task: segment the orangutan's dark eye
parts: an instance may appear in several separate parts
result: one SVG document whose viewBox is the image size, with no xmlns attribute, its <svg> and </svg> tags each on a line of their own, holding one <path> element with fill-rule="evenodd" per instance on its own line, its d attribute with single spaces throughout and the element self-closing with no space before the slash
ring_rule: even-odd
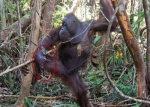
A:
<svg viewBox="0 0 150 107">
<path fill-rule="evenodd" d="M 67 23 L 65 22 L 62 23 L 63 26 L 67 26 Z"/>
</svg>

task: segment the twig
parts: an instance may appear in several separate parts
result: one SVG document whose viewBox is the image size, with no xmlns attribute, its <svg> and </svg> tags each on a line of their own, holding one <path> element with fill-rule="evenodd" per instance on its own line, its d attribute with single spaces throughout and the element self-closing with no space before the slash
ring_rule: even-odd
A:
<svg viewBox="0 0 150 107">
<path fill-rule="evenodd" d="M 122 104 L 130 101 L 130 99 L 125 99 L 127 100 L 124 100 L 118 103 L 117 105 L 121 105 Z"/>
<path fill-rule="evenodd" d="M 15 32 L 12 31 L 11 32 L 2 44 L 1 42 L 0 45 L 1 43 L 0 47 L 1 49 L 4 45 L 5 47 L 5 44 L 9 43 L 8 40 L 13 36 L 11 35 Z"/>
<path fill-rule="evenodd" d="M 115 82 L 118 83 L 119 81 L 122 77 L 127 69 L 127 67 L 124 67 L 122 72 L 117 81 Z"/>
<path fill-rule="evenodd" d="M 5 74 L 12 71 L 24 66 L 34 61 L 34 59 L 27 61 L 21 64 L 10 69 L 9 70 L 9 66 L 4 72 L 0 73 L 0 77 L 1 76 Z"/>
<path fill-rule="evenodd" d="M 12 71 L 22 67 L 34 61 L 34 59 L 27 61 L 21 64 L 10 69 L 9 68 L 11 67 L 9 67 L 4 71 L 1 73 L 0 72 L 0 76 L 1 76 Z M 47 55 L 53 51 L 55 50 L 53 49 L 49 51 L 45 54 Z"/>
<path fill-rule="evenodd" d="M 50 97 L 42 96 L 28 96 L 28 98 L 36 99 L 36 98 L 40 99 L 51 100 L 59 99 L 63 97 L 68 97 L 73 99 L 77 99 L 75 97 L 68 95 L 63 95 L 59 96 Z M 18 95 L 0 95 L 0 98 L 9 97 L 14 98 L 18 98 L 20 96 Z"/>
<path fill-rule="evenodd" d="M 20 63 L 24 62 L 23 61 L 22 57 L 23 49 L 23 42 L 22 35 L 21 31 L 22 33 L 21 24 L 20 13 L 19 4 L 19 0 L 16 1 L 17 5 L 17 9 L 18 21 L 19 30 L 18 34 L 19 32 L 20 42 Z"/>
</svg>

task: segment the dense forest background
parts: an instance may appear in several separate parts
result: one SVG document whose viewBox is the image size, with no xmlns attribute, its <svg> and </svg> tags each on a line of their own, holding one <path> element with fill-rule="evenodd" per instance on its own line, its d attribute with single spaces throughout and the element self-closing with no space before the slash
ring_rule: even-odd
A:
<svg viewBox="0 0 150 107">
<path fill-rule="evenodd" d="M 61 84 L 57 78 L 53 78 L 49 81 L 45 83 L 39 81 L 30 87 L 30 83 L 28 82 L 32 77 L 32 68 L 30 67 L 31 63 L 32 55 L 37 46 L 38 42 L 42 40 L 52 29 L 61 25 L 63 16 L 71 11 L 82 21 L 101 18 L 103 17 L 99 3 L 99 0 L 36 0 L 0 0 L 0 107 L 13 107 L 16 102 L 16 107 L 18 107 L 16 101 L 23 99 L 25 107 L 78 107 L 74 100 L 75 99 L 71 92 L 67 89 L 65 85 Z M 122 17 L 117 14 L 117 18 L 119 19 L 119 25 L 117 30 L 113 32 L 108 36 L 107 32 L 96 33 L 91 36 L 91 54 L 88 62 L 85 68 L 79 71 L 82 78 L 87 85 L 88 99 L 94 104 L 111 107 L 123 106 L 132 107 L 147 106 L 144 104 L 150 104 L 149 93 L 149 89 L 150 85 L 149 82 L 150 58 L 148 54 L 150 50 L 150 33 L 146 31 L 150 31 L 149 4 L 149 0 L 124 0 L 120 3 L 125 7 L 124 11 L 128 14 Z M 21 74 L 22 66 L 29 64 L 29 76 L 25 76 Z M 127 18 L 129 19 L 127 27 L 130 27 L 123 29 L 126 24 L 121 24 L 121 19 L 124 20 L 123 18 Z M 124 33 L 126 29 L 133 33 Z M 47 78 L 48 73 L 45 73 L 43 78 Z M 39 14 L 35 16 L 35 11 Z M 135 39 L 130 41 L 130 37 Z M 141 94 L 144 90 L 145 94 Z"/>
</svg>

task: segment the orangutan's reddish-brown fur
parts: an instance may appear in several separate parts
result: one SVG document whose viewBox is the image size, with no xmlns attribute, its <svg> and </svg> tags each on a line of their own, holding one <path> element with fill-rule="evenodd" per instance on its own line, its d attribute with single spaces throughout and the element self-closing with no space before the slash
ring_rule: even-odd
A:
<svg viewBox="0 0 150 107">
<path fill-rule="evenodd" d="M 87 98 L 86 93 L 86 89 L 84 84 L 78 73 L 78 69 L 84 65 L 89 57 L 90 53 L 90 50 L 89 45 L 90 47 L 89 36 L 93 33 L 91 32 L 100 31 L 106 31 L 108 27 L 108 22 L 104 19 L 94 20 L 91 24 L 91 21 L 88 21 L 82 22 L 77 19 L 73 13 L 68 13 L 64 18 L 62 22 L 62 26 L 57 28 L 50 32 L 50 34 L 40 43 L 38 44 L 46 44 L 50 46 L 52 46 L 60 42 L 63 42 L 60 46 L 58 50 L 58 54 L 59 58 L 57 60 L 57 65 L 56 72 L 55 76 L 61 79 L 61 81 L 71 89 L 74 93 L 77 99 L 77 103 L 78 103 L 80 107 L 89 107 L 88 99 Z M 36 71 L 40 71 L 40 67 L 44 69 L 48 72 L 52 72 L 54 68 L 54 60 L 51 56 L 45 55 L 39 50 L 36 54 L 35 57 L 35 62 L 36 66 L 35 67 Z M 113 9 L 110 4 L 108 0 L 101 0 L 100 2 L 103 7 L 103 11 L 105 15 L 108 19 L 110 19 L 113 13 Z M 115 29 L 118 23 L 115 19 L 112 25 L 112 29 Z M 78 55 L 78 52 L 77 47 L 80 45 L 81 51 L 81 55 Z"/>
</svg>

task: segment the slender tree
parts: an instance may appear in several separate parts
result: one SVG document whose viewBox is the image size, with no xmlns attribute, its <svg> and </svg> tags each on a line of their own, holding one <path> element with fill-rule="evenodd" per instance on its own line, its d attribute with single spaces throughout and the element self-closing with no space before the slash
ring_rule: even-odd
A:
<svg viewBox="0 0 150 107">
<path fill-rule="evenodd" d="M 32 25 L 30 26 L 32 26 L 31 33 L 30 44 L 29 44 L 30 46 L 28 55 L 27 59 L 30 60 L 32 57 L 32 55 L 34 51 L 36 48 L 35 44 L 38 44 L 39 33 L 41 16 L 41 7 L 42 3 L 41 0 L 33 0 L 32 3 L 33 5 L 31 6 L 33 6 L 31 10 L 32 11 L 31 14 L 31 21 Z M 32 73 L 33 72 L 29 72 L 25 77 L 22 73 L 22 83 L 21 88 L 20 95 L 16 103 L 15 102 L 15 107 L 24 107 L 24 98 L 28 96 L 30 91 L 30 87 L 32 78 Z M 31 65 L 30 64 L 30 68 L 29 66 L 30 71 L 32 70 Z"/>
</svg>

